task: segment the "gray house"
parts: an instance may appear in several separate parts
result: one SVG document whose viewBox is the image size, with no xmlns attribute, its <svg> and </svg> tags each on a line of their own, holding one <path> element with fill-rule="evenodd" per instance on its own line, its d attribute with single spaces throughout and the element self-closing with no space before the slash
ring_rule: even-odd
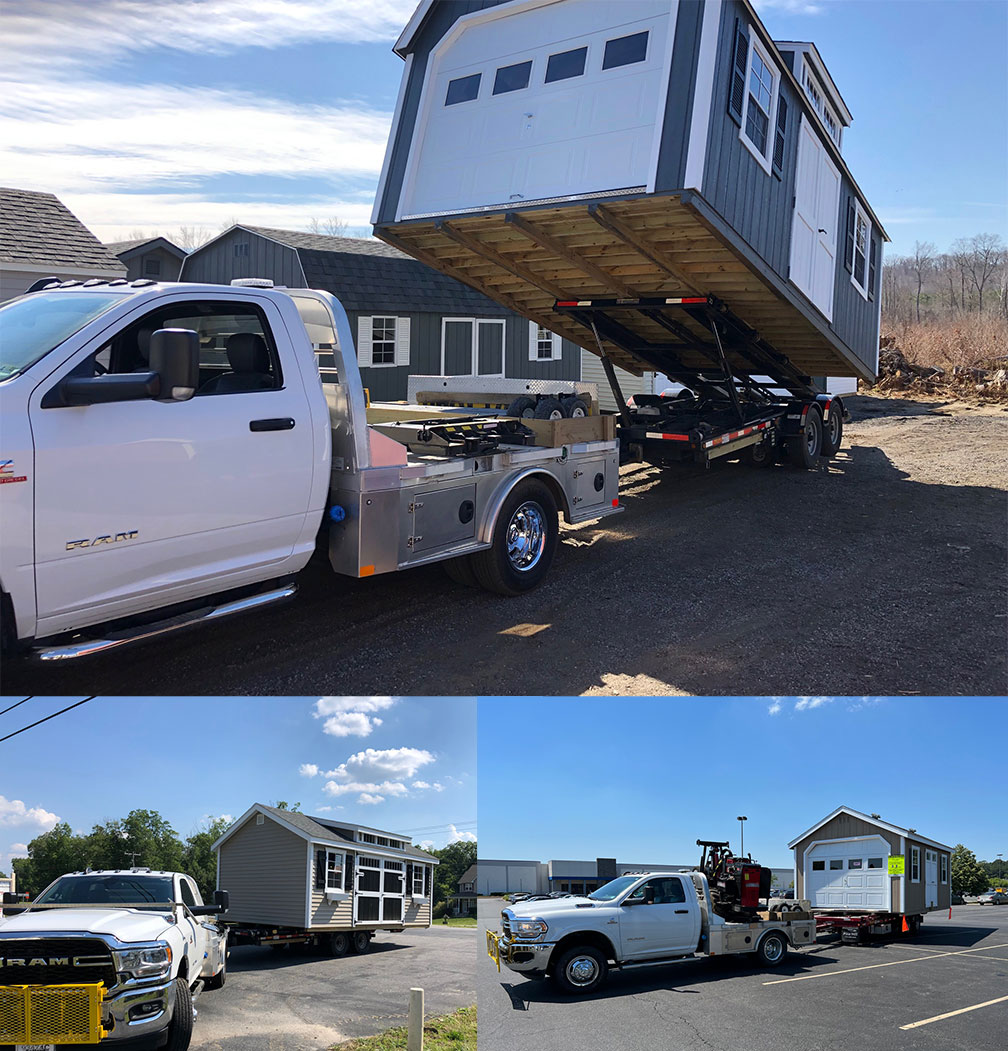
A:
<svg viewBox="0 0 1008 1051">
<path fill-rule="evenodd" d="M 370 827 L 301 814 L 256 803 L 213 844 L 217 857 L 217 886 L 230 892 L 229 919 L 250 924 L 265 924 L 311 932 L 430 926 L 433 871 L 439 860 L 414 846 L 408 837 Z"/>
<path fill-rule="evenodd" d="M 548 331 L 542 331 L 509 309 L 380 241 L 237 225 L 188 255 L 180 273 L 182 281 L 228 283 L 234 278 L 263 277 L 288 287 L 308 287 L 332 292 L 346 308 L 356 340 L 362 379 L 374 401 L 406 399 L 408 375 L 580 380 L 580 348 Z"/>
<path fill-rule="evenodd" d="M 185 251 L 164 237 L 158 237 L 138 239 L 109 243 L 105 246 L 128 267 L 128 280 L 147 279 L 162 281 L 177 281 L 186 255 Z"/>
<path fill-rule="evenodd" d="M 467 916 L 475 912 L 477 905 L 477 865 L 473 864 L 462 875 L 458 881 L 456 893 L 449 897 L 449 907 L 453 916 Z"/>
<path fill-rule="evenodd" d="M 115 279 L 126 277 L 126 267 L 51 193 L 0 187 L 0 303 L 16 297 L 41 278 L 53 276 L 66 280 Z"/>
<path fill-rule="evenodd" d="M 922 835 L 915 829 L 905 828 L 884 820 L 877 814 L 865 814 L 846 806 L 840 806 L 788 844 L 794 852 L 795 897 L 808 898 L 815 909 L 858 912 L 873 911 L 921 915 L 930 911 L 948 909 L 951 902 L 950 875 L 950 847 Z"/>
<path fill-rule="evenodd" d="M 597 347 L 584 306 L 595 310 L 607 356 L 630 371 L 710 368 L 713 351 L 705 314 L 688 304 L 712 297 L 739 317 L 748 335 L 725 349 L 736 374 L 764 375 L 770 366 L 804 384 L 816 376 L 874 376 L 877 362 L 882 246 L 888 236 L 843 159 L 842 146 L 851 115 L 814 44 L 772 41 L 748 0 L 629 0 L 610 4 L 562 0 L 423 0 L 396 44 L 405 69 L 372 219 L 377 236 L 591 350 Z"/>
</svg>

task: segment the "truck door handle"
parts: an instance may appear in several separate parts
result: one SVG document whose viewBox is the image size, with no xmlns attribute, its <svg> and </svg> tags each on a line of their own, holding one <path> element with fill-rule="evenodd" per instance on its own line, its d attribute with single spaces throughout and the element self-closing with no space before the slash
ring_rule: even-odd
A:
<svg viewBox="0 0 1008 1051">
<path fill-rule="evenodd" d="M 270 418 L 254 420 L 250 421 L 249 426 L 250 431 L 255 432 L 267 431 L 290 430 L 294 428 L 296 421 L 292 418 Z"/>
<path fill-rule="evenodd" d="M 686 909 L 676 909 L 675 912 L 677 914 L 688 914 L 690 910 Z"/>
</svg>

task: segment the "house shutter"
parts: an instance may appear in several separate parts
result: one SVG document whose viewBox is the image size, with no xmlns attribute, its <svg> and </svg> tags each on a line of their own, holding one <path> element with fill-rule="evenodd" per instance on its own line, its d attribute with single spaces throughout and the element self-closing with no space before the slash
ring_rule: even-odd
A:
<svg viewBox="0 0 1008 1051">
<path fill-rule="evenodd" d="M 405 892 L 406 896 L 412 897 L 413 893 L 413 867 L 412 863 L 406 863 L 406 873 Z"/>
<path fill-rule="evenodd" d="M 741 126 L 745 89 L 745 77 L 748 58 L 748 39 L 741 24 L 739 19 L 736 19 L 733 49 L 733 56 L 728 104 L 728 114 Z"/>
<path fill-rule="evenodd" d="M 424 891 L 425 897 L 430 898 L 431 896 L 431 884 L 432 866 L 425 866 L 424 873 L 425 873 L 424 880 Z"/>
<path fill-rule="evenodd" d="M 538 324 L 533 321 L 529 321 L 529 361 L 538 361 Z"/>
<path fill-rule="evenodd" d="M 848 272 L 853 272 L 853 264 L 855 233 L 856 212 L 853 199 L 849 197 L 847 214 L 846 235 L 844 258 L 844 266 Z"/>
<path fill-rule="evenodd" d="M 372 349 L 372 316 L 363 316 L 358 319 L 358 330 L 357 353 L 359 367 L 369 367 L 373 364 Z"/>
<path fill-rule="evenodd" d="M 784 95 L 779 94 L 778 109 L 773 156 L 773 170 L 778 176 L 782 176 L 783 170 L 788 110 L 788 105 Z"/>
<path fill-rule="evenodd" d="M 869 300 L 873 300 L 875 293 L 876 269 L 876 260 L 877 250 L 875 238 L 870 238 L 869 264 L 868 287 L 867 291 Z"/>
<path fill-rule="evenodd" d="M 410 333 L 411 319 L 407 317 L 396 318 L 396 365 L 409 367 L 410 363 Z"/>
<path fill-rule="evenodd" d="M 344 890 L 348 893 L 354 892 L 354 856 L 348 852 L 345 857 L 344 880 Z"/>
<path fill-rule="evenodd" d="M 326 849 L 321 849 L 316 851 L 315 858 L 315 870 L 314 889 L 317 891 L 324 891 L 326 884 Z"/>
</svg>

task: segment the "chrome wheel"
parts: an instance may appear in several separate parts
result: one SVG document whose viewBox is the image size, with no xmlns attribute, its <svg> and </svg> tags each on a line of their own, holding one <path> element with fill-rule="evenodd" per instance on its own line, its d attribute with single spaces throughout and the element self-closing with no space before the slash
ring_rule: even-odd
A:
<svg viewBox="0 0 1008 1051">
<path fill-rule="evenodd" d="M 535 501 L 526 501 L 517 508 L 509 523 L 506 536 L 507 555 L 511 566 L 519 572 L 526 572 L 532 569 L 539 561 L 545 549 L 547 536 L 546 517 L 542 507 Z"/>
<path fill-rule="evenodd" d="M 566 976 L 571 985 L 578 987 L 585 987 L 591 985 L 596 979 L 599 973 L 598 962 L 590 956 L 582 956 L 578 955 L 569 961 L 566 968 Z"/>
<path fill-rule="evenodd" d="M 776 936 L 768 936 L 765 940 L 762 946 L 762 955 L 768 964 L 773 964 L 779 961 L 784 953 L 784 945 L 782 939 Z"/>
<path fill-rule="evenodd" d="M 815 424 L 810 411 L 805 427 L 805 438 L 809 456 L 813 458 L 818 455 L 818 450 L 820 438 L 819 431 Z"/>
<path fill-rule="evenodd" d="M 841 421 L 840 414 L 835 410 L 831 410 L 829 425 L 829 436 L 831 445 L 835 448 L 839 446 L 840 440 L 840 433 Z"/>
</svg>

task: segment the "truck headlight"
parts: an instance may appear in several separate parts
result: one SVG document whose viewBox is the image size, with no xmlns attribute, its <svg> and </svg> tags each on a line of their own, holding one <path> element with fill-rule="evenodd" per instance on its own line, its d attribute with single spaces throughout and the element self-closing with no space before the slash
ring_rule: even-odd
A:
<svg viewBox="0 0 1008 1051">
<path fill-rule="evenodd" d="M 544 920 L 537 918 L 533 919 L 515 919 L 512 924 L 512 933 L 516 938 L 534 941 L 543 939 L 548 930 L 548 925 Z"/>
<path fill-rule="evenodd" d="M 112 953 L 118 973 L 126 973 L 138 978 L 149 977 L 163 977 L 170 973 L 172 958 L 171 948 L 166 942 L 157 945 L 124 950 L 117 950 Z"/>
</svg>

